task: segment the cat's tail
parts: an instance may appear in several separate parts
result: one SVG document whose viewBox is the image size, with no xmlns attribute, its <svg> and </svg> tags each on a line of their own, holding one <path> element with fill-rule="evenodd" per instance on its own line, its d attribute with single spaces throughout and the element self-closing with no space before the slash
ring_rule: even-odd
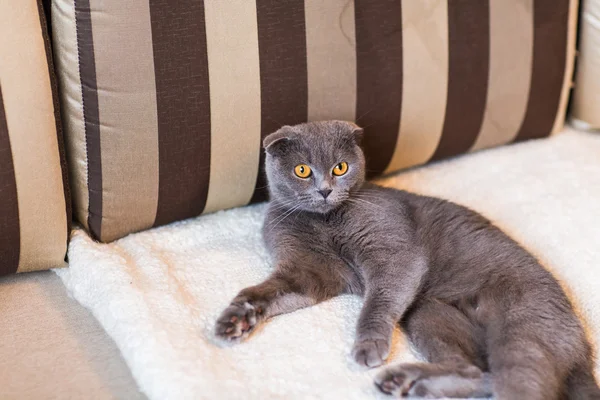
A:
<svg viewBox="0 0 600 400">
<path fill-rule="evenodd" d="M 567 395 L 569 400 L 600 400 L 600 388 L 595 380 L 592 367 L 586 366 L 578 366 L 572 370 L 567 380 Z"/>
</svg>

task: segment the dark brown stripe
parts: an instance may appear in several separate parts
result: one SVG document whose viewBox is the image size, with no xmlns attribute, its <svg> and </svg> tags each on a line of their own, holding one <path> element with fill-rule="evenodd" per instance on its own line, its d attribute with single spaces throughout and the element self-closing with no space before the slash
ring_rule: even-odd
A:
<svg viewBox="0 0 600 400">
<path fill-rule="evenodd" d="M 307 121 L 308 97 L 304 0 L 262 0 L 257 2 L 257 16 L 260 68 L 261 90 L 261 138 L 275 131 L 283 125 L 291 125 Z M 258 176 L 255 191 L 250 202 L 263 201 L 267 198 L 266 181 L 264 170 L 265 151 L 261 151 Z"/>
<path fill-rule="evenodd" d="M 157 213 L 154 226 L 157 226 L 201 214 L 206 202 L 210 173 L 210 102 L 204 2 L 195 0 L 182 0 L 175 2 L 167 0 L 150 0 L 150 7 L 157 102 L 159 157 L 159 183 Z"/>
<path fill-rule="evenodd" d="M 49 12 L 49 2 L 45 1 L 43 7 L 41 2 L 38 2 L 38 10 L 40 18 L 41 32 L 44 42 L 49 75 L 52 94 L 55 124 L 57 136 L 59 154 L 61 166 L 64 195 L 65 199 L 67 223 L 67 239 L 69 238 L 72 224 L 72 208 L 70 188 L 68 178 L 68 169 L 66 161 L 64 138 L 62 127 L 60 109 L 60 104 L 58 94 L 58 86 L 53 61 L 49 27 L 47 24 L 47 12 Z"/>
<path fill-rule="evenodd" d="M 79 59 L 79 70 L 82 88 L 83 111 L 85 123 L 86 151 L 87 155 L 89 205 L 88 210 L 88 225 L 90 233 L 97 239 L 101 239 L 102 205 L 102 170 L 99 115 L 98 106 L 98 97 L 91 15 L 90 4 L 89 0 L 75 0 L 75 13 Z"/>
<path fill-rule="evenodd" d="M 520 129 L 515 141 L 520 141 L 548 136 L 551 132 L 557 115 L 563 87 L 567 56 L 567 48 L 569 13 L 570 0 L 556 0 L 550 4 L 545 0 L 534 0 L 534 14 L 533 18 L 534 24 L 533 55 L 531 83 L 526 113 Z"/>
<path fill-rule="evenodd" d="M 356 108 L 357 124 L 365 128 L 363 145 L 367 159 L 367 169 L 370 176 L 382 173 L 388 165 L 393 155 L 399 131 L 402 94 L 402 77 L 403 73 L 402 54 L 402 20 L 400 0 L 355 0 L 355 26 L 357 62 L 357 103 Z"/>
<path fill-rule="evenodd" d="M 40 13 L 44 15 L 44 19 L 46 28 L 45 32 L 46 31 L 49 35 L 51 31 L 52 33 L 51 14 L 51 10 L 52 0 L 38 0 L 38 4 L 41 8 Z"/>
<path fill-rule="evenodd" d="M 447 102 L 444 125 L 441 139 L 431 160 L 436 160 L 467 152 L 477 139 L 483 120 L 486 102 L 488 84 L 490 40 L 489 33 L 489 0 L 448 0 L 449 67 Z"/>
<path fill-rule="evenodd" d="M 3 101 L 1 86 L 0 89 L 0 276 L 14 273 L 18 270 L 20 251 L 20 236 L 19 215 L 17 191 L 11 147 Z"/>
</svg>

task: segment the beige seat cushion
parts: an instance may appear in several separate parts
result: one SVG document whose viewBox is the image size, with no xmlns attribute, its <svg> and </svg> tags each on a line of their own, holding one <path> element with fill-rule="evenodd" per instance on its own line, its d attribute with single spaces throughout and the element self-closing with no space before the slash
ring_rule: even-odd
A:
<svg viewBox="0 0 600 400">
<path fill-rule="evenodd" d="M 343 296 L 300 311 L 274 318 L 243 343 L 233 346 L 219 345 L 214 336 L 215 320 L 241 288 L 259 283 L 274 270 L 260 235 L 265 208 L 258 206 L 236 209 L 129 236 L 111 244 L 98 244 L 80 230 L 75 233 L 69 250 L 71 266 L 58 272 L 76 299 L 92 309 L 102 324 L 119 345 L 139 384 L 152 400 L 209 399 L 280 400 L 284 399 L 385 400 L 372 383 L 372 376 L 380 371 L 356 368 L 351 356 L 356 324 L 363 302 L 355 296 Z M 600 204 L 600 135 L 569 132 L 549 139 L 496 149 L 400 174 L 380 181 L 384 185 L 445 198 L 481 212 L 536 256 L 564 284 L 588 322 L 590 337 L 596 345 L 600 345 L 600 256 L 598 249 Z M 415 359 L 403 335 L 397 334 L 389 364 Z"/>
<path fill-rule="evenodd" d="M 0 279 L 0 399 L 124 399 L 133 400 L 146 398 L 139 391 L 115 344 L 107 335 L 91 313 L 74 300 L 68 297 L 66 290 L 59 278 L 52 272 L 41 272 Z"/>
</svg>

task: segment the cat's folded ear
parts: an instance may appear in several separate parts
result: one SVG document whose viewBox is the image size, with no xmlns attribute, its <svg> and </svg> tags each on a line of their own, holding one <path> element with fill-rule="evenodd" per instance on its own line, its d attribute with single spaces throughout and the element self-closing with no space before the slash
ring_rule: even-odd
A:
<svg viewBox="0 0 600 400">
<path fill-rule="evenodd" d="M 351 127 L 352 131 L 352 136 L 356 144 L 356 145 L 360 146 L 362 142 L 364 135 L 364 129 L 357 125 L 357 124 L 350 122 Z"/>
<path fill-rule="evenodd" d="M 266 136 L 263 142 L 263 146 L 268 153 L 272 155 L 280 155 L 284 153 L 292 139 L 293 127 L 285 125 L 275 132 Z"/>
<path fill-rule="evenodd" d="M 358 126 L 356 126 L 352 133 L 353 133 L 354 139 L 357 145 L 360 146 L 362 142 L 364 135 L 364 129 Z"/>
</svg>

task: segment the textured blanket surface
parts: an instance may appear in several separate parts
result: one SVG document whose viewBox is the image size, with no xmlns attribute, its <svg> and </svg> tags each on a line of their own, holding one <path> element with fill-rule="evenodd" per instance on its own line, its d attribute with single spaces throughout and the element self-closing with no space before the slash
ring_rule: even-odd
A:
<svg viewBox="0 0 600 400">
<path fill-rule="evenodd" d="M 212 214 L 129 236 L 111 244 L 97 244 L 81 230 L 75 230 L 69 250 L 70 268 L 57 271 L 72 295 L 90 310 L 116 342 L 141 389 L 152 399 L 384 399 L 372 385 L 373 370 L 367 371 L 355 366 L 350 357 L 355 325 L 362 302 L 358 297 L 344 296 L 316 306 L 272 319 L 242 344 L 225 347 L 214 339 L 212 332 L 215 318 L 241 288 L 260 282 L 269 274 L 271 267 L 260 237 L 264 204 Z M 481 212 L 537 256 L 563 284 L 585 321 L 593 341 L 600 344 L 600 135 L 570 131 L 552 138 L 495 149 L 409 171 L 380 181 L 384 185 L 449 199 Z M 390 363 L 416 359 L 403 335 L 397 330 Z"/>
</svg>

